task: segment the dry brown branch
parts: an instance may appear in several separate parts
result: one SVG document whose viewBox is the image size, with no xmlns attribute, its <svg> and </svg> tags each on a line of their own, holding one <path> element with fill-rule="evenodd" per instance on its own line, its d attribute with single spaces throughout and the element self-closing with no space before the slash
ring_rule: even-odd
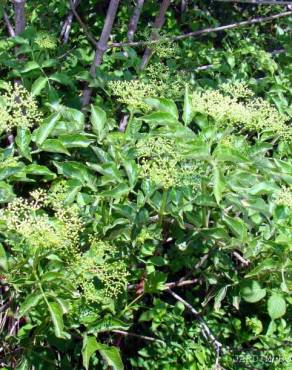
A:
<svg viewBox="0 0 292 370">
<path fill-rule="evenodd" d="M 233 254 L 232 255 L 243 265 L 247 267 L 250 265 L 250 261 L 247 260 L 237 252 L 235 251 L 231 253 Z"/>
<path fill-rule="evenodd" d="M 165 15 L 168 8 L 170 4 L 170 0 L 162 0 L 162 2 L 158 13 L 156 17 L 153 25 L 153 29 L 151 35 L 151 39 L 152 41 L 156 41 L 160 38 L 159 37 L 158 33 L 162 26 L 163 26 L 165 19 Z M 147 47 L 141 61 L 140 69 L 143 70 L 146 66 L 152 54 L 152 50 L 148 45 Z"/>
<path fill-rule="evenodd" d="M 281 13 L 275 14 L 271 16 L 255 18 L 250 20 L 244 21 L 222 26 L 211 28 L 211 27 L 196 31 L 176 36 L 166 38 L 147 41 L 128 42 L 122 43 L 113 43 L 108 47 L 115 48 L 119 48 L 127 46 L 136 47 L 151 45 L 159 43 L 164 43 L 178 41 L 191 37 L 209 34 L 210 33 L 223 31 L 240 27 L 250 25 L 258 24 L 268 22 L 277 19 L 290 16 L 292 15 L 292 11 L 287 11 Z"/>
<path fill-rule="evenodd" d="M 82 20 L 77 12 L 73 2 L 74 1 L 70 0 L 70 8 L 77 21 L 83 30 L 88 39 L 92 44 L 94 47 L 98 47 L 97 46 L 98 41 L 97 41 L 89 30 L 88 28 Z"/>
<path fill-rule="evenodd" d="M 136 5 L 132 16 L 129 23 L 128 30 L 128 35 L 127 33 L 128 40 L 129 42 L 133 41 L 134 35 L 136 31 L 138 23 L 141 13 L 144 4 L 144 0 L 137 0 L 137 4 Z"/>
<path fill-rule="evenodd" d="M 8 15 L 6 11 L 4 10 L 3 9 L 3 14 L 4 22 L 7 28 L 9 36 L 11 37 L 15 37 L 15 31 L 11 23 Z"/>
<path fill-rule="evenodd" d="M 60 37 L 62 41 L 63 44 L 65 44 L 68 42 L 73 20 L 74 14 L 71 8 L 73 4 L 75 10 L 77 8 L 81 1 L 82 0 L 72 0 L 72 5 L 70 0 L 69 2 L 70 6 L 70 10 L 67 15 L 63 23 L 62 29 L 61 30 Z"/>
<path fill-rule="evenodd" d="M 96 46 L 95 56 L 90 68 L 90 73 L 93 78 L 97 77 L 96 76 L 96 69 L 102 62 L 103 56 L 106 51 L 108 47 L 108 42 L 113 25 L 116 15 L 120 0 L 111 0 L 108 8 L 103 28 L 100 38 Z M 83 91 L 82 102 L 83 107 L 87 106 L 90 101 L 92 89 L 87 84 Z"/>
<path fill-rule="evenodd" d="M 251 4 L 256 5 L 292 5 L 292 2 L 290 1 L 286 1 L 268 0 L 214 0 L 218 2 L 235 3 Z"/>
<path fill-rule="evenodd" d="M 165 290 L 171 288 L 175 287 L 179 287 L 191 285 L 198 283 L 201 280 L 197 278 L 193 279 L 191 279 L 181 278 L 179 281 L 166 283 L 164 287 Z M 127 289 L 130 290 L 136 289 L 139 284 L 138 282 L 138 284 L 134 284 L 128 285 Z"/>
<path fill-rule="evenodd" d="M 25 27 L 25 8 L 26 0 L 13 0 L 14 7 L 15 27 L 15 35 L 18 35 L 24 31 Z"/>
<path fill-rule="evenodd" d="M 216 360 L 215 369 L 219 369 L 220 363 L 219 365 L 220 354 L 223 346 L 222 345 L 215 337 L 206 323 L 197 310 L 180 296 L 174 292 L 170 289 L 168 289 L 168 293 L 174 297 L 175 299 L 179 301 L 195 315 L 196 319 L 198 322 L 202 333 L 204 337 L 207 341 L 211 343 L 216 352 Z"/>
</svg>

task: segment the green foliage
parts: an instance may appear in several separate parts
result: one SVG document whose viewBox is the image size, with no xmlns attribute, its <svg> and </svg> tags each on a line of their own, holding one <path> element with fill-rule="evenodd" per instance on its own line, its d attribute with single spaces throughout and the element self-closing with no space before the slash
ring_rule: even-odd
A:
<svg viewBox="0 0 292 370">
<path fill-rule="evenodd" d="M 194 370 L 214 368 L 217 361 L 226 369 L 288 369 L 291 365 L 291 254 L 292 236 L 291 89 L 289 79 L 288 20 L 279 20 L 274 26 L 258 25 L 209 36 L 203 39 L 192 38 L 176 43 L 165 43 L 165 37 L 254 16 L 273 13 L 270 8 L 253 8 L 246 4 L 233 6 L 200 1 L 179 15 L 180 1 L 173 1 L 167 15 L 160 42 L 155 45 L 150 63 L 144 71 L 138 70 L 143 48 L 109 49 L 94 79 L 88 72 L 93 50 L 74 19 L 68 44 L 62 45 L 58 37 L 60 25 L 69 10 L 67 1 L 38 2 L 28 1 L 26 5 L 27 27 L 23 33 L 14 38 L 7 38 L 2 23 L 0 30 L 1 93 L 0 98 L 0 315 L 1 367 L 9 369 L 177 369 Z M 89 0 L 77 9 L 94 35 L 101 34 L 106 8 L 103 3 Z M 112 41 L 125 39 L 133 2 L 122 2 L 112 34 Z M 135 38 L 150 39 L 143 29 L 157 12 L 157 1 L 146 1 Z M 85 83 L 93 90 L 91 105 L 82 109 L 80 98 Z M 219 355 L 201 325 L 201 319 L 222 345 Z M 199 316 L 193 315 L 183 303 L 169 294 L 170 287 L 199 312 Z M 274 55 L 269 51 L 280 46 L 286 52 Z M 7 2 L 8 15 L 12 18 L 13 13 Z M 121 119 L 127 126 L 121 129 Z M 196 68 L 208 64 L 208 68 Z"/>
</svg>

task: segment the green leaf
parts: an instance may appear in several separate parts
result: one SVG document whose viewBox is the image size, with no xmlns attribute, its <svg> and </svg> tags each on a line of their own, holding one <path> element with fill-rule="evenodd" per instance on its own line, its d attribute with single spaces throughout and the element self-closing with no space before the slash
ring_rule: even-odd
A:
<svg viewBox="0 0 292 370">
<path fill-rule="evenodd" d="M 262 273 L 270 271 L 277 270 L 280 268 L 279 264 L 275 258 L 268 258 L 261 262 L 253 269 L 247 274 L 244 276 L 247 277 L 247 278 L 255 276 Z"/>
<path fill-rule="evenodd" d="M 233 234 L 241 240 L 243 241 L 247 239 L 247 235 L 248 230 L 246 225 L 245 224 L 241 219 L 233 217 L 230 217 L 226 215 L 223 218 L 223 220 L 227 225 Z"/>
<path fill-rule="evenodd" d="M 169 113 L 177 122 L 178 119 L 178 111 L 175 102 L 169 99 L 163 98 L 157 99 L 159 98 L 146 98 L 145 101 L 146 103 L 157 110 L 161 112 Z"/>
<path fill-rule="evenodd" d="M 38 293 L 33 293 L 26 297 L 25 301 L 20 305 L 18 316 L 20 318 L 24 316 L 29 313 L 29 312 L 33 307 L 37 306 L 41 299 L 43 299 L 43 297 L 41 293 L 37 292 Z"/>
<path fill-rule="evenodd" d="M 66 120 L 68 123 L 68 132 L 64 132 L 67 133 L 71 133 L 71 126 L 73 126 L 73 131 L 77 130 L 81 131 L 84 130 L 85 118 L 84 113 L 79 110 L 72 108 L 64 106 L 59 106 L 58 108 L 60 111 L 62 119 Z"/>
<path fill-rule="evenodd" d="M 247 160 L 239 151 L 232 148 L 227 147 L 223 147 L 219 146 L 214 152 L 214 154 L 215 158 L 219 161 L 226 162 L 240 163 L 248 161 Z"/>
<path fill-rule="evenodd" d="M 110 366 L 115 370 L 123 370 L 124 368 L 119 349 L 117 347 L 109 346 L 103 344 L 98 342 L 97 344 L 97 348 L 99 352 L 108 365 L 109 366 Z"/>
<path fill-rule="evenodd" d="M 90 144 L 94 142 L 94 140 L 89 138 L 85 135 L 81 134 L 70 134 L 68 135 L 60 135 L 58 138 L 59 141 L 67 148 L 85 148 L 89 146 Z"/>
<path fill-rule="evenodd" d="M 74 87 L 74 84 L 72 79 L 67 75 L 63 73 L 55 72 L 57 73 L 55 73 L 49 77 L 51 81 L 52 80 L 58 82 L 63 85 L 68 86 Z"/>
<path fill-rule="evenodd" d="M 159 271 L 155 271 L 149 275 L 145 285 L 145 292 L 152 293 L 154 293 L 165 289 L 165 283 L 167 279 L 167 275 L 164 273 Z"/>
<path fill-rule="evenodd" d="M 51 171 L 46 167 L 41 165 L 33 164 L 26 166 L 25 169 L 25 173 L 29 175 L 41 176 L 45 178 L 47 180 L 53 180 L 55 177 L 56 179 L 56 174 Z"/>
<path fill-rule="evenodd" d="M 12 165 L 10 166 L 8 165 L 2 168 L 0 168 L 0 180 L 3 180 L 8 178 L 12 176 L 17 174 L 19 172 L 24 168 L 24 165 L 22 164 L 18 164 L 20 165 Z"/>
<path fill-rule="evenodd" d="M 184 99 L 183 113 L 182 117 L 183 121 L 186 126 L 189 125 L 192 119 L 192 109 L 189 93 L 189 88 L 187 84 L 186 83 Z"/>
<path fill-rule="evenodd" d="M 28 360 L 24 358 L 21 362 L 15 369 L 16 370 L 29 370 L 30 368 Z"/>
<path fill-rule="evenodd" d="M 116 199 L 118 199 L 124 196 L 128 195 L 131 189 L 124 183 L 123 183 L 121 184 L 120 184 L 114 188 L 109 190 L 106 190 L 100 193 L 100 196 L 104 197 L 108 197 Z"/>
<path fill-rule="evenodd" d="M 104 318 L 95 322 L 94 322 L 88 326 L 88 332 L 98 334 L 98 333 L 107 332 L 114 330 L 120 329 L 123 330 L 127 330 L 129 327 L 129 325 L 113 317 L 108 317 L 110 318 Z"/>
<path fill-rule="evenodd" d="M 135 185 L 137 181 L 138 177 L 138 168 L 136 162 L 133 160 L 125 160 L 127 159 L 123 160 L 123 165 L 127 174 L 129 181 L 130 186 L 133 188 Z"/>
<path fill-rule="evenodd" d="M 91 172 L 87 166 L 81 163 L 74 161 L 69 161 L 65 162 L 53 162 L 57 169 L 59 174 L 61 174 L 65 176 L 66 177 L 74 179 L 79 180 L 82 185 L 87 186 L 93 190 L 96 190 L 95 184 L 96 182 L 96 178 Z"/>
<path fill-rule="evenodd" d="M 221 307 L 221 303 L 224 299 L 225 297 L 227 292 L 228 286 L 224 286 L 224 287 L 220 289 L 216 295 L 214 303 L 214 307 L 215 311 L 218 311 Z"/>
<path fill-rule="evenodd" d="M 64 153 L 62 154 L 70 155 L 69 151 L 66 148 L 60 140 L 56 139 L 46 139 L 41 146 L 41 150 L 48 152 L 59 153 Z"/>
<path fill-rule="evenodd" d="M 35 96 L 39 95 L 42 90 L 44 89 L 47 84 L 48 81 L 46 77 L 42 76 L 41 76 L 37 78 L 32 85 L 31 89 L 31 93 L 34 97 Z"/>
<path fill-rule="evenodd" d="M 34 61 L 31 61 L 27 62 L 21 71 L 23 73 L 25 73 L 35 69 L 40 69 L 40 68 L 39 64 Z"/>
<path fill-rule="evenodd" d="M 0 204 L 7 203 L 13 200 L 15 196 L 14 191 L 13 193 L 13 188 L 11 185 L 4 181 L 0 181 Z"/>
<path fill-rule="evenodd" d="M 82 356 L 83 358 L 83 365 L 85 368 L 87 370 L 89 369 L 89 362 L 92 355 L 96 352 L 98 348 L 98 344 L 95 337 L 91 336 L 87 336 L 85 333 L 83 340 Z"/>
<path fill-rule="evenodd" d="M 59 279 L 64 279 L 64 274 L 60 272 L 56 271 L 46 271 L 41 277 L 41 281 L 45 281 L 48 282 L 53 281 Z"/>
<path fill-rule="evenodd" d="M 254 195 L 273 194 L 281 189 L 276 185 L 269 182 L 262 182 L 260 183 L 255 185 L 249 190 L 249 194 Z"/>
<path fill-rule="evenodd" d="M 40 146 L 41 146 L 45 140 L 49 137 L 51 133 L 54 129 L 60 117 L 60 113 L 53 113 L 53 114 L 46 118 L 43 122 L 40 127 L 36 129 L 33 133 L 33 139 L 39 147 Z"/>
<path fill-rule="evenodd" d="M 4 270 L 6 273 L 8 270 L 8 259 L 6 253 L 6 252 L 2 244 L 0 242 L 0 269 Z"/>
<path fill-rule="evenodd" d="M 91 105 L 91 120 L 92 128 L 93 132 L 97 135 L 99 139 L 102 139 L 105 135 L 105 127 L 107 119 L 106 114 L 106 112 L 104 110 L 97 106 Z"/>
<path fill-rule="evenodd" d="M 31 141 L 31 137 L 30 130 L 26 128 L 19 127 L 17 130 L 17 135 L 15 139 L 15 142 L 21 155 L 27 159 L 31 161 L 32 159 L 31 157 L 29 145 Z"/>
<path fill-rule="evenodd" d="M 63 313 L 62 309 L 57 302 L 47 302 L 48 307 L 49 311 L 54 327 L 54 331 L 57 338 L 65 338 L 63 330 L 64 327 L 63 318 L 62 319 Z"/>
<path fill-rule="evenodd" d="M 254 303 L 259 301 L 266 296 L 266 289 L 262 289 L 260 285 L 257 281 L 251 280 L 246 280 L 241 282 L 240 286 L 240 290 L 241 296 L 244 300 L 250 303 Z"/>
<path fill-rule="evenodd" d="M 214 166 L 213 169 L 213 193 L 215 197 L 217 204 L 219 204 L 222 198 L 222 194 L 225 188 L 225 183 L 224 178 L 222 172 L 218 167 Z"/>
<path fill-rule="evenodd" d="M 167 112 L 155 112 L 150 114 L 149 114 L 139 118 L 139 119 L 151 124 L 156 125 L 166 125 L 170 123 L 177 123 L 177 119 L 175 119 L 173 115 Z"/>
<path fill-rule="evenodd" d="M 286 311 L 286 304 L 285 300 L 281 295 L 277 294 L 273 294 L 268 300 L 267 304 L 269 316 L 270 316 L 272 320 L 277 319 L 285 315 Z"/>
</svg>

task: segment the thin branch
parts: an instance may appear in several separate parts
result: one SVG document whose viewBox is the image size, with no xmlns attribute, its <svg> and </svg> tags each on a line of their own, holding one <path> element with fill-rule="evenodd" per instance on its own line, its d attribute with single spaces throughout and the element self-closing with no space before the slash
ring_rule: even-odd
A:
<svg viewBox="0 0 292 370">
<path fill-rule="evenodd" d="M 292 5 L 292 2 L 290 1 L 286 1 L 268 0 L 214 0 L 218 2 L 235 3 L 251 4 L 256 5 Z"/>
<path fill-rule="evenodd" d="M 185 12 L 188 6 L 188 0 L 182 0 L 181 3 L 181 13 Z"/>
<path fill-rule="evenodd" d="M 5 304 L 0 307 L 0 313 L 6 311 L 8 307 L 9 308 L 11 304 L 11 303 L 10 299 L 9 301 L 5 303 Z"/>
<path fill-rule="evenodd" d="M 108 47 L 108 42 L 113 25 L 116 15 L 120 0 L 111 0 L 108 8 L 103 28 L 99 41 L 96 45 L 96 49 L 94 59 L 91 66 L 90 71 L 91 76 L 94 78 L 96 77 L 96 69 L 102 62 L 103 56 L 106 51 Z M 87 84 L 83 91 L 82 102 L 83 107 L 87 106 L 90 101 L 92 89 Z"/>
<path fill-rule="evenodd" d="M 11 23 L 8 15 L 6 11 L 4 9 L 3 11 L 3 15 L 4 21 L 5 23 L 10 37 L 15 37 L 15 32 L 13 27 Z"/>
<path fill-rule="evenodd" d="M 140 339 L 149 341 L 156 342 L 163 344 L 165 344 L 165 342 L 159 339 L 152 337 L 141 335 L 140 335 L 130 332 L 119 330 L 112 330 L 112 332 L 126 336 L 132 336 Z"/>
<path fill-rule="evenodd" d="M 84 23 L 77 12 L 74 5 L 73 0 L 70 0 L 70 6 L 71 10 L 77 21 L 83 30 L 88 39 L 92 44 L 95 47 L 97 47 L 98 42 L 92 34 L 88 28 Z"/>
<path fill-rule="evenodd" d="M 191 279 L 181 278 L 179 281 L 166 283 L 164 286 L 164 290 L 171 288 L 187 286 L 195 284 L 201 281 L 199 278 Z M 134 284 L 128 285 L 127 289 L 130 290 L 137 289 L 135 288 L 140 287 L 140 286 L 139 282 L 138 284 Z"/>
<path fill-rule="evenodd" d="M 194 279 L 190 279 L 186 280 L 182 279 L 176 282 L 172 282 L 165 284 L 165 289 L 168 289 L 176 287 L 180 287 L 192 285 L 197 283 L 200 282 L 200 279 L 196 278 Z"/>
<path fill-rule="evenodd" d="M 244 21 L 222 26 L 211 28 L 207 28 L 189 33 L 167 38 L 159 39 L 148 41 L 127 42 L 121 43 L 113 43 L 108 47 L 115 48 L 119 48 L 127 46 L 137 47 L 156 44 L 160 43 L 164 43 L 178 41 L 191 37 L 209 34 L 210 33 L 223 31 L 240 27 L 250 25 L 258 24 L 267 22 L 284 17 L 292 16 L 292 11 L 287 11 L 281 13 L 275 14 L 271 16 L 255 18 L 250 20 Z"/>
<path fill-rule="evenodd" d="M 153 41 L 157 41 L 159 37 L 158 33 L 165 21 L 165 15 L 168 8 L 170 4 L 170 0 L 162 0 L 162 2 L 158 13 L 156 17 L 153 25 L 153 29 L 151 35 L 151 44 L 152 42 Z M 147 46 L 141 61 L 140 69 L 143 70 L 146 66 L 150 59 L 153 52 L 151 48 Z"/>
<path fill-rule="evenodd" d="M 128 35 L 127 33 L 128 40 L 129 42 L 133 41 L 134 35 L 137 29 L 138 22 L 141 14 L 142 9 L 144 4 L 144 0 L 137 0 L 137 4 L 136 5 L 132 16 L 129 23 L 128 30 Z"/>
<path fill-rule="evenodd" d="M 74 14 L 71 8 L 73 4 L 74 9 L 76 9 L 80 3 L 82 1 L 80 0 L 72 0 L 72 4 L 71 6 L 71 1 L 69 2 L 70 4 L 70 10 L 66 17 L 66 19 L 64 20 L 60 35 L 63 45 L 64 44 L 68 43 L 69 37 L 71 30 Z"/>
<path fill-rule="evenodd" d="M 125 132 L 126 129 L 128 124 L 129 115 L 123 115 L 123 116 L 120 122 L 118 130 L 121 132 Z"/>
<path fill-rule="evenodd" d="M 234 251 L 233 253 L 232 251 L 232 255 L 243 265 L 247 267 L 250 265 L 250 261 L 245 259 L 243 256 L 241 256 L 238 252 Z"/>
<path fill-rule="evenodd" d="M 215 337 L 212 333 L 210 329 L 207 325 L 203 318 L 202 318 L 197 310 L 180 296 L 174 292 L 170 289 L 168 289 L 168 293 L 173 296 L 176 300 L 180 301 L 186 307 L 194 314 L 198 322 L 202 332 L 203 336 L 211 343 L 214 348 L 216 352 L 216 363 L 217 363 L 222 349 L 222 345 Z"/>
</svg>

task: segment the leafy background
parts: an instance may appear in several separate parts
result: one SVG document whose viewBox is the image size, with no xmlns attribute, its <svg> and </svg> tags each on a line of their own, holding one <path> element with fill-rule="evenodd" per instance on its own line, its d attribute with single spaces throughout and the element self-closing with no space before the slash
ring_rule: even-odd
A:
<svg viewBox="0 0 292 370">
<path fill-rule="evenodd" d="M 127 40 L 128 24 L 135 6 L 136 1 L 121 1 L 110 36 L 108 49 L 93 76 L 89 73 L 95 49 L 74 17 L 68 42 L 64 43 L 60 30 L 70 11 L 67 0 L 46 2 L 28 0 L 25 4 L 26 25 L 22 33 L 8 38 L 5 16 L 13 23 L 15 3 L 6 1 L 1 2 L 0 55 L 1 70 L 0 121 L 1 136 L 0 167 L 0 264 L 1 300 L 0 305 L 1 367 L 9 369 L 221 369 L 287 369 L 291 368 L 291 228 L 292 224 L 291 103 L 291 49 L 288 17 L 226 31 L 188 38 L 178 42 L 163 42 L 166 38 L 202 29 L 284 12 L 283 6 L 199 1 L 194 2 L 172 1 L 167 11 L 159 42 L 153 46 L 153 55 L 144 71 L 139 68 L 145 46 L 114 48 L 111 44 Z M 87 29 L 97 40 L 102 31 L 109 2 L 87 0 L 76 8 Z M 160 2 L 145 1 L 134 40 L 150 41 L 151 24 L 159 10 Z M 87 86 L 92 90 L 90 105 L 82 106 L 82 92 Z"/>
</svg>

